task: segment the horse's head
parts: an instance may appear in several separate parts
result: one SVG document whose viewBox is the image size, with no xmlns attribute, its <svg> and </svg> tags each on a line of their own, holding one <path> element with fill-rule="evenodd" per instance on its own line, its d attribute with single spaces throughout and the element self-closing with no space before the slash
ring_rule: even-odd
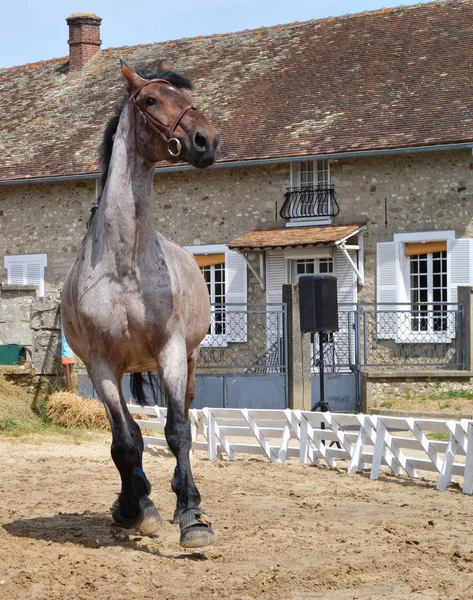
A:
<svg viewBox="0 0 473 600">
<path fill-rule="evenodd" d="M 179 87 L 191 87 L 188 81 L 176 75 L 177 82 L 182 81 L 184 85 L 174 85 L 172 77 L 166 78 L 166 72 L 170 68 L 166 65 L 162 65 L 163 76 L 149 79 L 143 78 L 139 74 L 122 62 L 122 72 L 128 83 L 135 116 L 135 133 L 138 152 L 151 163 L 166 160 L 172 162 L 183 160 L 198 168 L 205 168 L 214 163 L 219 144 L 219 134 L 202 112 L 193 106 L 189 98 Z"/>
</svg>

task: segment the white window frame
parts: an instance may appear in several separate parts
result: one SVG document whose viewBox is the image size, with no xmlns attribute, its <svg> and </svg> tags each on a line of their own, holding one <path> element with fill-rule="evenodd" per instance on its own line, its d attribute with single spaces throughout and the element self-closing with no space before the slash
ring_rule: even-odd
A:
<svg viewBox="0 0 473 600">
<path fill-rule="evenodd" d="M 326 159 L 318 159 L 316 160 L 308 160 L 295 162 L 291 163 L 290 176 L 290 187 L 301 187 L 300 176 L 301 164 L 307 162 L 312 162 L 314 166 L 314 185 L 318 185 L 318 173 L 327 171 L 326 185 L 331 185 L 331 179 L 330 160 Z M 315 225 L 329 225 L 333 222 L 331 217 L 311 217 L 305 218 L 289 219 L 286 224 L 287 227 L 291 227 Z M 319 169 L 318 163 L 320 162 L 325 163 L 326 167 Z"/>
<path fill-rule="evenodd" d="M 185 249 L 190 252 L 193 256 L 202 255 L 209 255 L 226 253 L 227 249 L 226 245 L 222 244 L 213 245 L 185 246 Z M 201 346 L 208 347 L 227 347 L 228 345 L 225 334 L 217 335 L 211 334 L 207 334 L 201 343 Z M 213 293 L 211 290 L 210 301 L 212 302 Z"/>
<path fill-rule="evenodd" d="M 39 265 L 40 269 L 40 282 L 37 291 L 37 297 L 44 297 L 45 293 L 45 285 L 44 270 L 47 265 L 47 254 L 30 254 L 26 255 L 4 255 L 4 266 L 7 271 L 7 283 L 12 286 L 11 273 L 11 267 L 14 265 L 23 265 L 24 273 L 25 274 L 27 265 Z M 23 285 L 31 285 L 25 279 L 25 275 L 24 276 L 24 281 Z"/>
<path fill-rule="evenodd" d="M 450 282 L 451 274 L 451 266 L 450 253 L 448 250 L 448 244 L 455 239 L 455 230 L 448 230 L 446 231 L 422 232 L 394 234 L 393 239 L 398 246 L 398 252 L 399 260 L 398 269 L 400 277 L 398 279 L 399 285 L 397 291 L 397 302 L 411 304 L 410 275 L 410 257 L 405 257 L 405 245 L 409 243 L 427 243 L 437 241 L 443 241 L 447 242 L 447 303 L 451 302 L 451 286 Z M 410 326 L 411 313 L 399 313 L 398 331 L 403 333 L 396 337 L 396 343 L 433 343 L 450 342 L 455 335 L 455 332 L 443 331 L 436 332 L 428 331 L 429 339 L 425 339 L 425 332 L 418 332 L 410 330 L 407 337 L 404 332 L 406 328 L 404 324 L 408 321 Z"/>
<path fill-rule="evenodd" d="M 323 274 L 334 274 L 334 262 L 332 256 L 327 256 L 317 257 L 311 256 L 313 257 L 304 257 L 294 258 L 290 260 L 289 270 L 291 283 L 293 284 L 297 283 L 301 274 L 297 274 L 297 262 L 301 260 L 308 261 L 313 261 L 314 265 L 314 274 L 320 274 L 320 260 L 330 260 L 331 264 L 332 270 L 328 272 L 324 272 Z"/>
<path fill-rule="evenodd" d="M 208 336 L 202 344 L 224 347 L 230 343 L 244 343 L 248 341 L 248 320 L 246 311 L 248 295 L 247 268 L 247 263 L 242 255 L 222 244 L 214 244 L 216 245 L 189 246 L 185 248 L 195 256 L 200 255 L 225 254 L 225 334 L 212 340 Z"/>
</svg>

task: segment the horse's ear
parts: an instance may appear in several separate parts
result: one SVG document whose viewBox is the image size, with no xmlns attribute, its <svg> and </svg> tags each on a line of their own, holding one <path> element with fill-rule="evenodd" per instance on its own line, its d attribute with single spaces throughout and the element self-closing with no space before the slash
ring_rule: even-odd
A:
<svg viewBox="0 0 473 600">
<path fill-rule="evenodd" d="M 164 60 L 162 60 L 158 65 L 158 70 L 165 71 L 171 71 L 171 68 L 168 63 Z"/>
<path fill-rule="evenodd" d="M 139 76 L 136 72 L 127 65 L 124 61 L 120 60 L 121 68 L 123 76 L 127 79 L 131 89 L 133 89 L 145 83 L 145 80 Z"/>
</svg>

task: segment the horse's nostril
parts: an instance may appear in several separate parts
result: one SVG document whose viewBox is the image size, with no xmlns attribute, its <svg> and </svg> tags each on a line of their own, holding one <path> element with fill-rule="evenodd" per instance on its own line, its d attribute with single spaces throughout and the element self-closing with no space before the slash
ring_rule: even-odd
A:
<svg viewBox="0 0 473 600">
<path fill-rule="evenodd" d="M 206 149 L 208 144 L 208 140 L 206 136 L 198 132 L 195 136 L 195 144 L 197 148 L 201 150 L 205 150 Z"/>
</svg>

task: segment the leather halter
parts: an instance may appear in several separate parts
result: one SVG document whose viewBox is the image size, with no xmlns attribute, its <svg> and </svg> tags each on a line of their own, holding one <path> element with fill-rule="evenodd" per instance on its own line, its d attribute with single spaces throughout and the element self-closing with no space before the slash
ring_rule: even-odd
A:
<svg viewBox="0 0 473 600">
<path fill-rule="evenodd" d="M 195 106 L 191 105 L 186 106 L 179 114 L 169 128 L 146 112 L 137 104 L 136 99 L 141 90 L 146 86 L 153 83 L 164 83 L 173 87 L 173 84 L 166 79 L 156 78 L 145 82 L 133 93 L 130 100 L 134 107 L 136 107 L 141 115 L 144 121 L 154 129 L 159 134 L 161 138 L 167 145 L 168 152 L 171 156 L 176 157 L 180 155 L 182 149 L 182 145 L 178 138 L 174 137 L 173 136 L 175 130 L 186 113 L 192 109 L 197 110 Z M 175 144 L 175 151 L 172 151 L 171 144 Z M 136 140 L 136 126 L 135 128 L 135 142 Z M 136 146 L 138 152 L 139 152 L 137 144 Z"/>
</svg>

